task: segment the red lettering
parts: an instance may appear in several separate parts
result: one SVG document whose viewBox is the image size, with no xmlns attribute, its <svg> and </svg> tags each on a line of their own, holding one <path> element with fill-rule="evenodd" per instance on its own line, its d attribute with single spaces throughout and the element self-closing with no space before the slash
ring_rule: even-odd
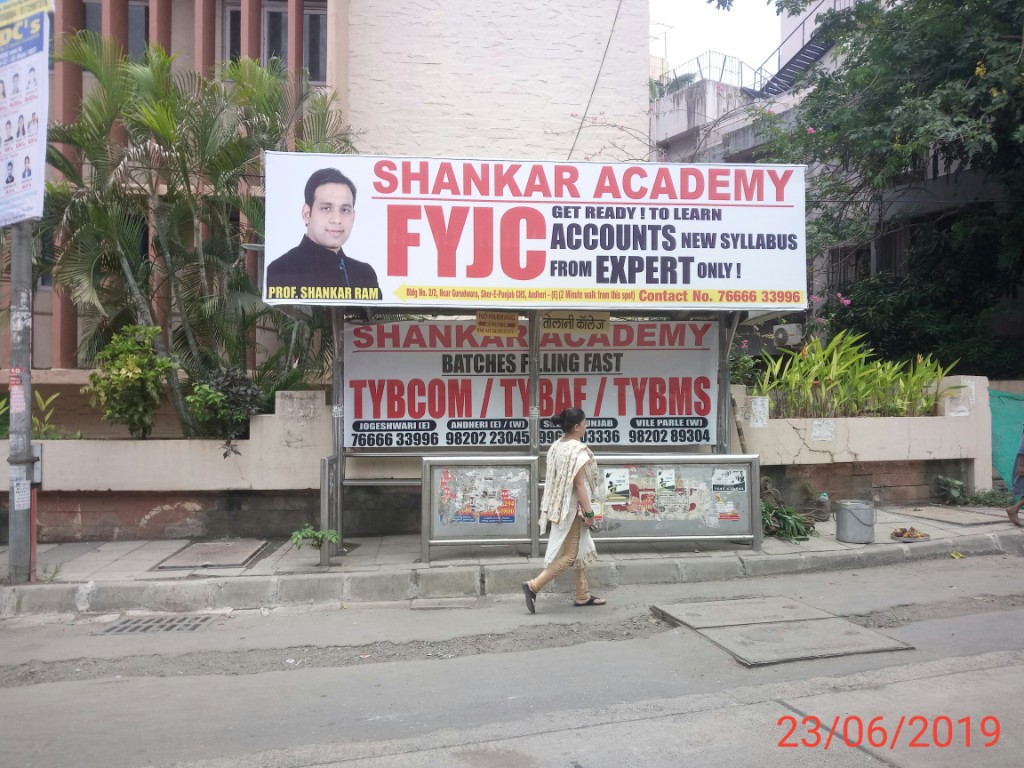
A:
<svg viewBox="0 0 1024 768">
<path fill-rule="evenodd" d="M 735 199 L 750 201 L 754 200 L 760 201 L 764 200 L 763 183 L 764 175 L 762 170 L 758 169 L 750 169 L 748 177 L 746 169 L 738 168 L 735 172 L 735 183 L 736 187 L 735 194 Z"/>
<path fill-rule="evenodd" d="M 696 395 L 695 412 L 697 415 L 706 416 L 711 413 L 712 406 L 710 392 L 711 383 L 709 377 L 697 377 L 694 381 L 694 390 Z"/>
<path fill-rule="evenodd" d="M 373 187 L 376 192 L 384 194 L 390 194 L 397 190 L 398 186 L 398 181 L 395 172 L 397 168 L 396 164 L 392 161 L 388 160 L 379 160 L 374 167 L 374 171 L 378 181 L 374 182 Z"/>
<path fill-rule="evenodd" d="M 396 343 L 396 348 L 428 348 L 428 344 L 423 332 L 423 327 L 418 324 L 412 324 L 408 329 L 400 347 Z M 395 341 L 398 341 L 397 336 Z"/>
<path fill-rule="evenodd" d="M 585 401 L 586 383 L 586 378 L 564 378 L 554 379 L 542 378 L 540 382 L 539 395 L 539 405 L 541 413 L 557 413 L 566 408 L 575 407 L 582 407 Z"/>
<path fill-rule="evenodd" d="M 466 162 L 463 169 L 464 177 L 463 182 L 464 188 L 463 193 L 467 195 L 474 194 L 485 196 L 489 195 L 490 185 L 490 166 L 486 164 L 482 164 L 478 169 L 471 164 Z"/>
<path fill-rule="evenodd" d="M 577 187 L 579 172 L 576 166 L 555 165 L 555 197 L 560 198 L 569 197 L 576 198 L 580 197 Z"/>
<path fill-rule="evenodd" d="M 793 170 L 786 170 L 780 175 L 775 169 L 768 169 L 768 175 L 774 186 L 776 191 L 776 202 L 782 202 L 785 198 L 785 189 L 789 180 L 793 174 Z"/>
<path fill-rule="evenodd" d="M 504 398 L 504 413 L 506 417 L 519 416 L 527 413 L 529 405 L 528 379 L 499 379 L 499 384 L 503 390 Z M 516 408 L 516 395 L 518 395 L 518 408 Z"/>
<path fill-rule="evenodd" d="M 351 403 L 352 407 L 353 418 L 357 420 L 363 418 L 363 403 L 362 398 L 363 390 L 367 385 L 367 380 L 349 380 L 348 385 L 352 393 Z"/>
<path fill-rule="evenodd" d="M 649 396 L 649 415 L 654 416 L 662 416 L 668 414 L 668 404 L 666 396 L 666 392 L 667 386 L 665 380 L 660 378 L 652 378 L 649 382 L 650 387 Z"/>
<path fill-rule="evenodd" d="M 688 167 L 682 167 L 679 172 L 680 182 L 679 199 L 696 199 L 701 197 L 704 192 L 704 179 L 703 175 L 699 169 Z"/>
<path fill-rule="evenodd" d="M 508 188 L 510 195 L 514 197 L 523 197 L 522 193 L 514 176 L 517 171 L 521 168 L 521 164 L 516 164 L 506 167 L 500 163 L 496 167 L 494 196 L 499 197 L 505 195 L 505 189 Z"/>
<path fill-rule="evenodd" d="M 373 329 L 367 326 L 356 326 L 353 330 L 353 344 L 356 349 L 364 349 L 373 346 Z"/>
<path fill-rule="evenodd" d="M 651 190 L 651 199 L 657 199 L 661 197 L 675 198 L 676 194 L 669 169 L 662 167 L 657 170 L 654 183 Z"/>
<path fill-rule="evenodd" d="M 658 345 L 657 332 L 657 325 L 652 323 L 641 323 L 637 325 L 637 334 L 636 345 L 642 347 L 653 347 Z"/>
<path fill-rule="evenodd" d="M 436 196 L 446 192 L 456 196 L 460 194 L 459 186 L 451 163 L 444 162 L 440 165 L 438 173 L 435 178 L 431 194 Z"/>
<path fill-rule="evenodd" d="M 494 254 L 494 247 L 493 208 L 474 208 L 473 222 L 474 244 L 473 252 L 474 260 L 467 268 L 466 276 L 470 278 L 482 278 L 490 276 L 493 270 Z"/>
<path fill-rule="evenodd" d="M 387 402 L 387 418 L 394 419 L 403 418 L 405 414 L 405 394 L 403 384 L 400 380 L 386 380 Z"/>
<path fill-rule="evenodd" d="M 532 165 L 524 190 L 524 195 L 529 196 L 539 194 L 544 197 L 551 197 L 551 192 L 543 166 L 537 165 Z"/>
<path fill-rule="evenodd" d="M 457 249 L 469 215 L 469 207 L 463 206 L 452 207 L 449 221 L 445 223 L 443 207 L 439 206 L 425 206 L 425 212 L 437 249 L 438 264 L 437 273 L 438 277 L 456 277 L 456 267 Z"/>
<path fill-rule="evenodd" d="M 544 215 L 535 209 L 522 206 L 509 209 L 502 217 L 500 225 L 500 259 L 503 272 L 508 277 L 520 280 L 531 280 L 544 273 L 546 264 L 546 250 L 522 250 L 522 224 L 525 224 L 525 238 L 535 240 L 546 239 L 546 224 Z M 521 255 L 525 256 L 525 260 L 521 262 Z"/>
<path fill-rule="evenodd" d="M 638 166 L 631 166 L 623 173 L 623 187 L 627 198 L 634 199 L 642 199 L 646 193 L 646 188 L 643 186 L 634 187 L 633 182 L 635 176 L 641 179 L 646 179 L 646 170 Z"/>
<path fill-rule="evenodd" d="M 387 209 L 388 254 L 387 263 L 388 276 L 408 276 L 408 267 L 409 249 L 420 245 L 420 238 L 419 233 L 409 231 L 409 222 L 420 219 L 421 211 L 420 206 L 400 205 L 390 205 Z"/>
<path fill-rule="evenodd" d="M 694 347 L 699 347 L 702 345 L 704 337 L 711 327 L 710 323 L 704 324 L 702 327 L 691 323 L 689 326 L 694 338 Z"/>
<path fill-rule="evenodd" d="M 369 387 L 372 407 L 371 418 L 377 419 L 381 419 L 381 404 L 385 386 L 384 381 L 367 381 Z"/>
<path fill-rule="evenodd" d="M 418 162 L 418 170 L 413 170 L 414 167 L 412 162 L 407 160 L 402 162 L 402 193 L 408 195 L 414 192 L 412 186 L 414 181 L 420 186 L 414 191 L 423 195 L 429 188 L 429 164 L 425 161 Z"/>
<path fill-rule="evenodd" d="M 606 195 L 615 198 L 620 198 L 620 193 L 616 176 L 615 178 L 614 168 L 605 165 L 600 171 L 598 180 L 595 187 L 594 198 L 600 198 Z"/>
<path fill-rule="evenodd" d="M 729 176 L 732 169 L 718 168 L 709 169 L 708 176 L 709 181 L 708 200 L 729 200 Z"/>
</svg>

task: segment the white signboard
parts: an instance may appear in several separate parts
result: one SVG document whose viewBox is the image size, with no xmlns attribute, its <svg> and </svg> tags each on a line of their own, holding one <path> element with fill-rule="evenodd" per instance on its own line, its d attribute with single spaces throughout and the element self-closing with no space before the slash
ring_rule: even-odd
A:
<svg viewBox="0 0 1024 768">
<path fill-rule="evenodd" d="M 517 336 L 479 336 L 472 321 L 440 321 L 347 325 L 345 332 L 345 446 L 351 448 L 391 448 L 467 446 L 528 446 L 529 350 L 526 324 L 521 322 Z M 592 445 L 714 445 L 716 441 L 718 337 L 718 322 L 704 321 L 613 322 L 608 334 L 583 334 L 543 331 L 540 342 L 540 388 L 541 444 L 550 444 L 562 434 L 547 418 L 567 407 L 582 407 L 589 419 L 584 441 Z"/>
<path fill-rule="evenodd" d="M 804 170 L 803 166 L 586 163 L 384 157 L 267 152 L 264 300 L 272 304 L 313 304 L 540 309 L 674 310 L 687 309 L 803 309 L 806 305 Z"/>
<path fill-rule="evenodd" d="M 52 3 L 36 0 L 9 0 L 0 6 L 0 183 L 0 227 L 42 216 L 44 201 L 49 72 L 49 19 L 47 13 Z"/>
</svg>

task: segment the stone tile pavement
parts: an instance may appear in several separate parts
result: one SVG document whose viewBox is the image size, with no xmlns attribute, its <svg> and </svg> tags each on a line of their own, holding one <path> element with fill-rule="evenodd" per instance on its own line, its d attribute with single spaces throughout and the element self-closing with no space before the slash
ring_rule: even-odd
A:
<svg viewBox="0 0 1024 768">
<path fill-rule="evenodd" d="M 542 569 L 542 560 L 529 557 L 529 546 L 432 547 L 430 563 L 422 562 L 419 535 L 346 538 L 347 553 L 334 557 L 329 567 L 319 565 L 320 553 L 306 546 L 296 550 L 289 541 L 271 540 L 259 555 L 242 567 L 160 569 L 158 565 L 190 544 L 191 540 L 152 540 L 42 544 L 37 547 L 37 583 L 0 587 L 0 617 L 32 613 L 119 611 L 191 611 L 251 608 L 298 602 L 353 601 L 384 601 L 471 597 L 518 592 L 522 581 Z M 600 560 L 590 570 L 592 586 L 607 588 L 625 584 L 695 582 L 833 569 L 874 567 L 924 558 L 981 555 L 1024 555 L 1024 529 L 1011 526 L 1001 509 L 970 508 L 979 516 L 969 525 L 920 518 L 925 508 L 877 506 L 874 542 L 858 545 L 837 540 L 835 520 L 815 523 L 817 535 L 799 543 L 767 538 L 760 553 L 743 544 L 695 540 L 666 543 L 627 544 L 599 541 Z M 892 529 L 912 526 L 929 534 L 930 541 L 905 543 L 889 539 Z M 7 546 L 0 546 L 0 574 L 7 574 Z M 567 574 L 554 584 L 555 590 L 570 590 Z"/>
</svg>

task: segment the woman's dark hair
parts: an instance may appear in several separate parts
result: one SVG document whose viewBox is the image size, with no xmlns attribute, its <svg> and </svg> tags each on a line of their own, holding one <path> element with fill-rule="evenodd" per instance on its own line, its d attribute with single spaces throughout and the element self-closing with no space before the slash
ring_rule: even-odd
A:
<svg viewBox="0 0 1024 768">
<path fill-rule="evenodd" d="M 580 408 L 566 408 L 557 415 L 550 418 L 550 421 L 562 429 L 563 433 L 567 433 L 587 418 L 585 414 Z"/>
</svg>

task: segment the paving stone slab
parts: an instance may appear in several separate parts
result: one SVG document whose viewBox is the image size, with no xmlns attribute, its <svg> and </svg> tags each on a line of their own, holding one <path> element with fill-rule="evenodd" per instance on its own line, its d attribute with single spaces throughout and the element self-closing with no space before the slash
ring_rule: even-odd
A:
<svg viewBox="0 0 1024 768">
<path fill-rule="evenodd" d="M 901 509 L 899 514 L 911 517 L 931 520 L 965 526 L 988 525 L 1005 522 L 1007 518 L 1005 512 L 1001 510 L 986 510 L 938 506 L 928 506 L 926 507 Z"/>
<path fill-rule="evenodd" d="M 778 597 L 748 598 L 714 601 L 685 602 L 662 606 L 651 607 L 669 621 L 696 629 L 729 626 L 790 621 L 834 618 L 833 614 L 798 602 L 789 598 Z"/>
<path fill-rule="evenodd" d="M 727 651 L 743 664 L 752 667 L 794 661 L 888 651 L 911 650 L 913 646 L 864 628 L 840 618 L 829 618 L 704 628 L 698 632 Z"/>
</svg>

